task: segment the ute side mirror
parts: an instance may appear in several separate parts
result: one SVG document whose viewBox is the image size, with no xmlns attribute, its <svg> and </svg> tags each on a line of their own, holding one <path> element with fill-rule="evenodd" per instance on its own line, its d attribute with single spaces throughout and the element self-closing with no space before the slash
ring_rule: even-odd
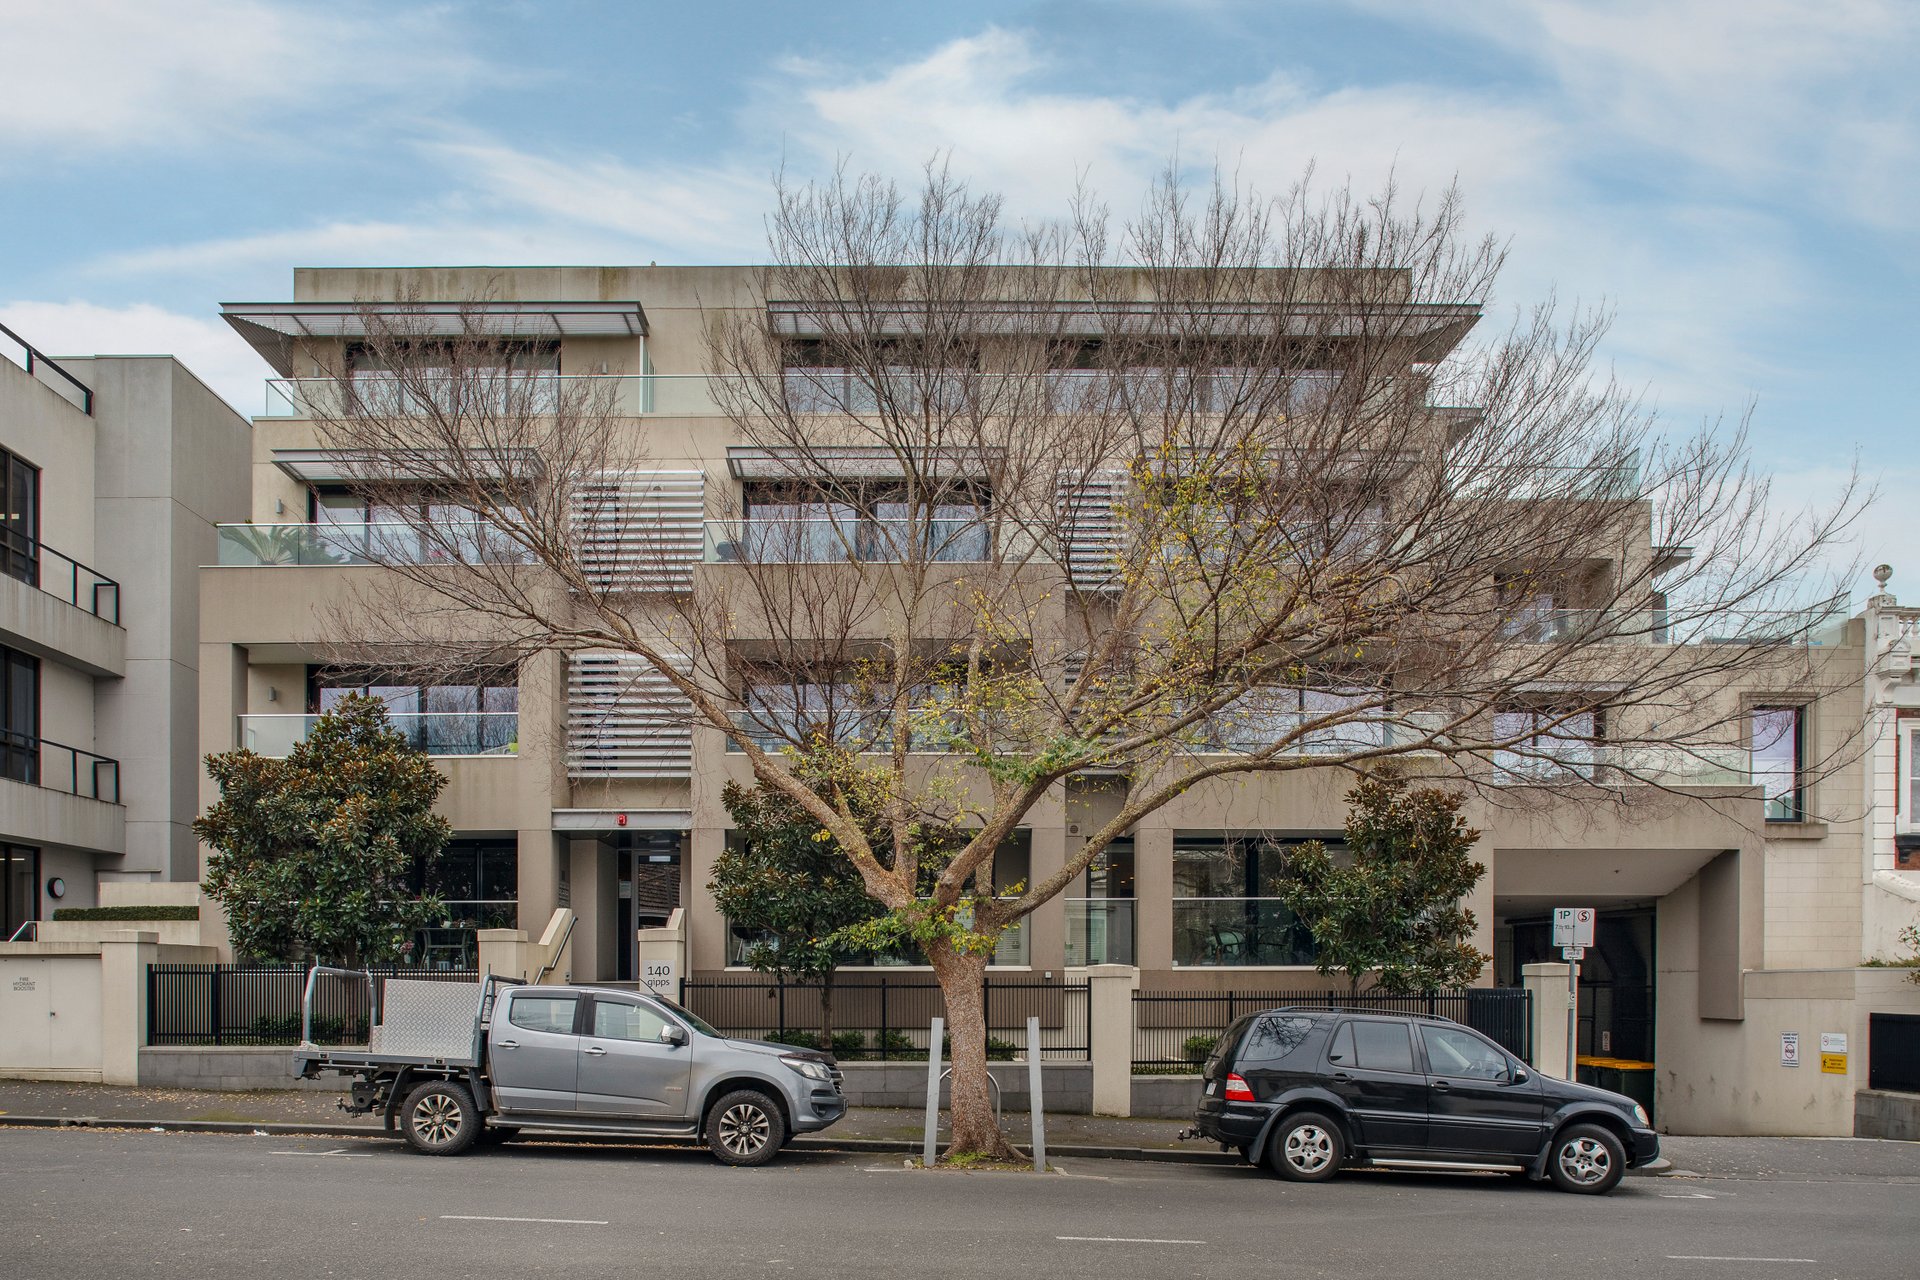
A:
<svg viewBox="0 0 1920 1280">
<path fill-rule="evenodd" d="M 689 1035 L 685 1028 L 676 1023 L 668 1023 L 662 1030 L 660 1034 L 661 1042 L 677 1046 L 685 1046 L 689 1041 Z"/>
</svg>

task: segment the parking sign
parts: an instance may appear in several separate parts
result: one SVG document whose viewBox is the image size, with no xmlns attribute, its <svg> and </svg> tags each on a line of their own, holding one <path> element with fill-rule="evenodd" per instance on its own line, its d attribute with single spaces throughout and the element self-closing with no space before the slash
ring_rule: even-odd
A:
<svg viewBox="0 0 1920 1280">
<path fill-rule="evenodd" d="M 1553 924 L 1553 945 L 1562 948 L 1585 948 L 1593 945 L 1596 911 L 1592 908 L 1564 907 L 1554 909 Z"/>
</svg>

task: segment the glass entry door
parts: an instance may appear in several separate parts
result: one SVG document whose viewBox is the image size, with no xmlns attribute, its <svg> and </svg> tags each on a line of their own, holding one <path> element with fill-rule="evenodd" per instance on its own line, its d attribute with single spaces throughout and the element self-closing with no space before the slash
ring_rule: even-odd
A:
<svg viewBox="0 0 1920 1280">
<path fill-rule="evenodd" d="M 8 845 L 0 845 L 0 942 L 11 938 L 25 922 L 39 918 L 40 850 L 32 847 Z"/>
</svg>

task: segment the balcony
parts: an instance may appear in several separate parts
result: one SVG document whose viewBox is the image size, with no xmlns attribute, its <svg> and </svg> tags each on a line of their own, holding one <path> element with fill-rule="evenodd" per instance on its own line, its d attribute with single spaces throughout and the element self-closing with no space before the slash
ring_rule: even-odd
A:
<svg viewBox="0 0 1920 1280">
<path fill-rule="evenodd" d="M 1754 785 L 1750 753 L 1745 747 L 1661 745 L 1630 746 L 1566 740 L 1524 751 L 1494 752 L 1495 781 L 1503 785 L 1551 785 L 1583 780 L 1601 786 L 1644 784 L 1668 787 L 1746 787 Z"/>
<path fill-rule="evenodd" d="M 574 375 L 522 373 L 496 379 L 464 380 L 448 377 L 442 383 L 408 386 L 389 376 L 359 374 L 346 383 L 332 378 L 268 379 L 263 419 L 303 419 L 336 417 L 346 411 L 384 416 L 415 416 L 434 411 L 457 411 L 532 414 L 551 413 L 566 403 L 620 416 L 714 416 L 723 412 L 714 395 L 714 379 L 699 375 Z"/>
<path fill-rule="evenodd" d="M 1103 964 L 1133 964 L 1135 953 L 1135 900 L 1131 898 L 1070 898 L 1065 900 L 1066 915 L 1065 964 L 1069 967 Z"/>
<path fill-rule="evenodd" d="M 8 535 L 0 544 L 0 573 L 62 600 L 110 624 L 118 625 L 120 611 L 119 584 L 111 578 L 35 539 Z"/>
<path fill-rule="evenodd" d="M 32 538 L 0 533 L 0 644 L 55 660 L 97 676 L 117 677 L 125 674 L 126 632 L 120 627 L 120 587 L 116 581 Z"/>
<path fill-rule="evenodd" d="M 466 563 L 516 564 L 533 562 L 533 556 L 486 521 L 439 521 L 424 526 L 402 523 L 318 524 L 230 524 L 217 526 L 219 566 L 346 566 L 379 563 L 401 564 Z"/>
<path fill-rule="evenodd" d="M 1341 712 L 1336 708 L 1323 711 L 1269 711 L 1254 709 L 1222 713 L 1212 718 L 1197 749 L 1200 753 L 1249 754 L 1263 751 L 1291 735 L 1300 734 L 1286 749 L 1288 755 L 1340 755 L 1423 742 L 1437 735 L 1451 720 L 1444 712 L 1374 712 L 1355 719 L 1318 728 L 1307 728 Z"/>
<path fill-rule="evenodd" d="M 412 748 L 434 757 L 513 756 L 518 754 L 518 712 L 505 712 L 389 713 L 388 720 Z M 288 756 L 295 745 L 305 741 L 321 716 L 294 714 L 248 714 L 239 716 L 238 745 L 259 755 L 276 758 Z"/>
<path fill-rule="evenodd" d="M 981 563 L 989 559 L 989 533 L 977 511 L 962 516 L 916 523 L 904 518 L 862 518 L 858 516 L 759 520 L 706 521 L 703 558 L 708 563 L 775 564 L 899 563 L 908 558 L 951 563 Z"/>
<path fill-rule="evenodd" d="M 120 801 L 119 761 L 83 749 L 11 731 L 0 730 L 0 777 L 79 797 L 117 805 Z"/>
<path fill-rule="evenodd" d="M 1667 643 L 1670 635 L 1666 611 L 1658 609 L 1626 613 L 1595 609 L 1523 608 L 1501 622 L 1501 636 L 1521 644 L 1557 644 L 1583 640 L 1603 643 L 1648 644 Z"/>
</svg>

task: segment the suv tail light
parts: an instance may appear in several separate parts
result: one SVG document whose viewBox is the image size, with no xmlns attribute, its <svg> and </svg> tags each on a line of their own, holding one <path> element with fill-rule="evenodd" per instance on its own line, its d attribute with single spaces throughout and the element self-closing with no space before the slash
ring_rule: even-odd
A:
<svg viewBox="0 0 1920 1280">
<path fill-rule="evenodd" d="M 1223 1099 L 1227 1101 L 1254 1101 L 1254 1095 L 1246 1081 L 1238 1073 L 1229 1073 L 1223 1093 Z"/>
</svg>

